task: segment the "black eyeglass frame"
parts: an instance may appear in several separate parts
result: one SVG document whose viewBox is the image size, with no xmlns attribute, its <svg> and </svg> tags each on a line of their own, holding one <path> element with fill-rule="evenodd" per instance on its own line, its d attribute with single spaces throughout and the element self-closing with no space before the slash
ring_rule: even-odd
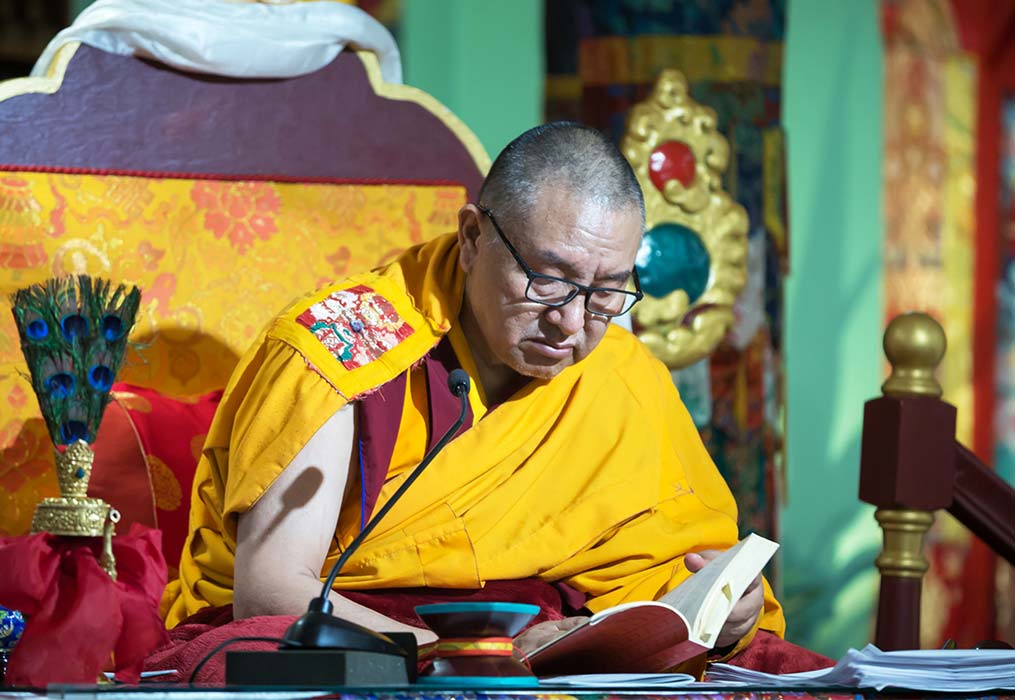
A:
<svg viewBox="0 0 1015 700">
<path fill-rule="evenodd" d="M 617 317 L 629 312 L 644 296 L 638 276 L 636 268 L 632 268 L 632 277 L 635 287 L 634 291 L 605 287 L 600 287 L 584 285 L 568 279 L 535 272 L 523 259 L 520 254 L 504 233 L 491 210 L 480 204 L 476 204 L 477 208 L 488 217 L 501 240 L 527 277 L 526 300 L 552 308 L 559 308 L 567 305 L 579 295 L 585 295 L 584 307 L 587 313 L 608 318 Z M 572 292 L 559 302 L 549 302 L 533 298 L 528 294 L 534 279 L 540 279 L 563 283 L 572 287 Z M 617 293 L 635 298 L 633 302 L 624 311 L 617 313 L 607 313 L 595 310 L 589 307 L 591 296 L 594 292 Z"/>
</svg>

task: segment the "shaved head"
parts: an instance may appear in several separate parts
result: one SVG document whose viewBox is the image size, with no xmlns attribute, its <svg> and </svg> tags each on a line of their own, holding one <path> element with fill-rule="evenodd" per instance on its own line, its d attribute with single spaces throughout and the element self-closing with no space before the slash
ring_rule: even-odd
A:
<svg viewBox="0 0 1015 700">
<path fill-rule="evenodd" d="M 613 143 L 598 130 L 573 122 L 552 122 L 526 131 L 507 146 L 495 160 L 480 191 L 479 202 L 496 212 L 500 219 L 522 228 L 536 205 L 541 191 L 552 188 L 570 191 L 578 198 L 607 210 L 638 209 L 644 226 L 644 202 L 640 186 L 629 164 Z"/>
</svg>

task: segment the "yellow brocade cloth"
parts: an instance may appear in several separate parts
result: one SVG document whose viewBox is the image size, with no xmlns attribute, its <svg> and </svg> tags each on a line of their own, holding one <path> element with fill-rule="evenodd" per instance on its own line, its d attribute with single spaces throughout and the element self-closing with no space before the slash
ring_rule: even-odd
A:
<svg viewBox="0 0 1015 700">
<path fill-rule="evenodd" d="M 689 576 L 682 555 L 706 548 L 726 549 L 738 541 L 735 501 L 707 453 L 667 371 L 632 334 L 612 324 L 601 343 L 587 358 L 550 380 L 534 380 L 494 410 L 484 412 L 480 386 L 470 389 L 476 424 L 451 442 L 385 517 L 336 579 L 335 589 L 426 587 L 475 589 L 489 581 L 533 578 L 565 582 L 588 596 L 586 606 L 594 612 L 626 601 L 655 599 Z M 356 276 L 303 298 L 272 322 L 235 371 L 212 426 L 195 477 L 189 537 L 180 563 L 180 579 L 167 587 L 163 608 L 170 628 L 204 607 L 232 603 L 237 517 L 251 507 L 326 420 L 347 403 L 410 370 L 456 325 L 463 287 L 455 236 L 448 235 L 412 249 L 381 271 Z M 347 492 L 335 537 L 322 571 L 326 573 L 360 528 L 360 503 Z M 784 635 L 782 610 L 765 582 L 765 607 L 758 627 Z M 429 436 L 414 411 L 403 412 L 399 443 L 416 430 L 420 456 Z M 404 470 L 388 476 L 377 509 L 408 474 Z M 457 354 L 463 355 L 462 343 L 456 329 L 451 339 Z"/>
</svg>

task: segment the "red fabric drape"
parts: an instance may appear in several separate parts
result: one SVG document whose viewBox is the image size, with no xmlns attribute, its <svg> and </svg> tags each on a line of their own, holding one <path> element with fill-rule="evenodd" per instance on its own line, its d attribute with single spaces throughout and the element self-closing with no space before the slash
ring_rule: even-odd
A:
<svg viewBox="0 0 1015 700">
<path fill-rule="evenodd" d="M 0 539 L 0 604 L 21 611 L 27 619 L 23 637 L 11 654 L 6 683 L 17 686 L 42 686 L 49 683 L 95 683 L 102 670 L 112 668 L 120 680 L 136 683 L 146 655 L 165 642 L 166 633 L 157 608 L 166 580 L 166 566 L 161 549 L 161 532 L 136 524 L 127 535 L 113 537 L 113 549 L 117 564 L 118 580 L 114 582 L 98 564 L 102 538 L 63 538 L 46 533 Z"/>
</svg>

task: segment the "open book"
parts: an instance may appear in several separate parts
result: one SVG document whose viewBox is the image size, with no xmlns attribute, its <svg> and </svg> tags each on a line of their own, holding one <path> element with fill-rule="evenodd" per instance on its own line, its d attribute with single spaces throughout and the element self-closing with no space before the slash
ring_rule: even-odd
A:
<svg viewBox="0 0 1015 700">
<path fill-rule="evenodd" d="M 533 672 L 538 676 L 592 673 L 657 673 L 665 671 L 712 648 L 733 607 L 778 548 L 778 544 L 752 533 L 736 545 L 707 563 L 705 567 L 657 601 L 632 602 L 619 605 L 595 614 L 585 623 L 565 633 L 539 648 L 528 656 Z"/>
</svg>

